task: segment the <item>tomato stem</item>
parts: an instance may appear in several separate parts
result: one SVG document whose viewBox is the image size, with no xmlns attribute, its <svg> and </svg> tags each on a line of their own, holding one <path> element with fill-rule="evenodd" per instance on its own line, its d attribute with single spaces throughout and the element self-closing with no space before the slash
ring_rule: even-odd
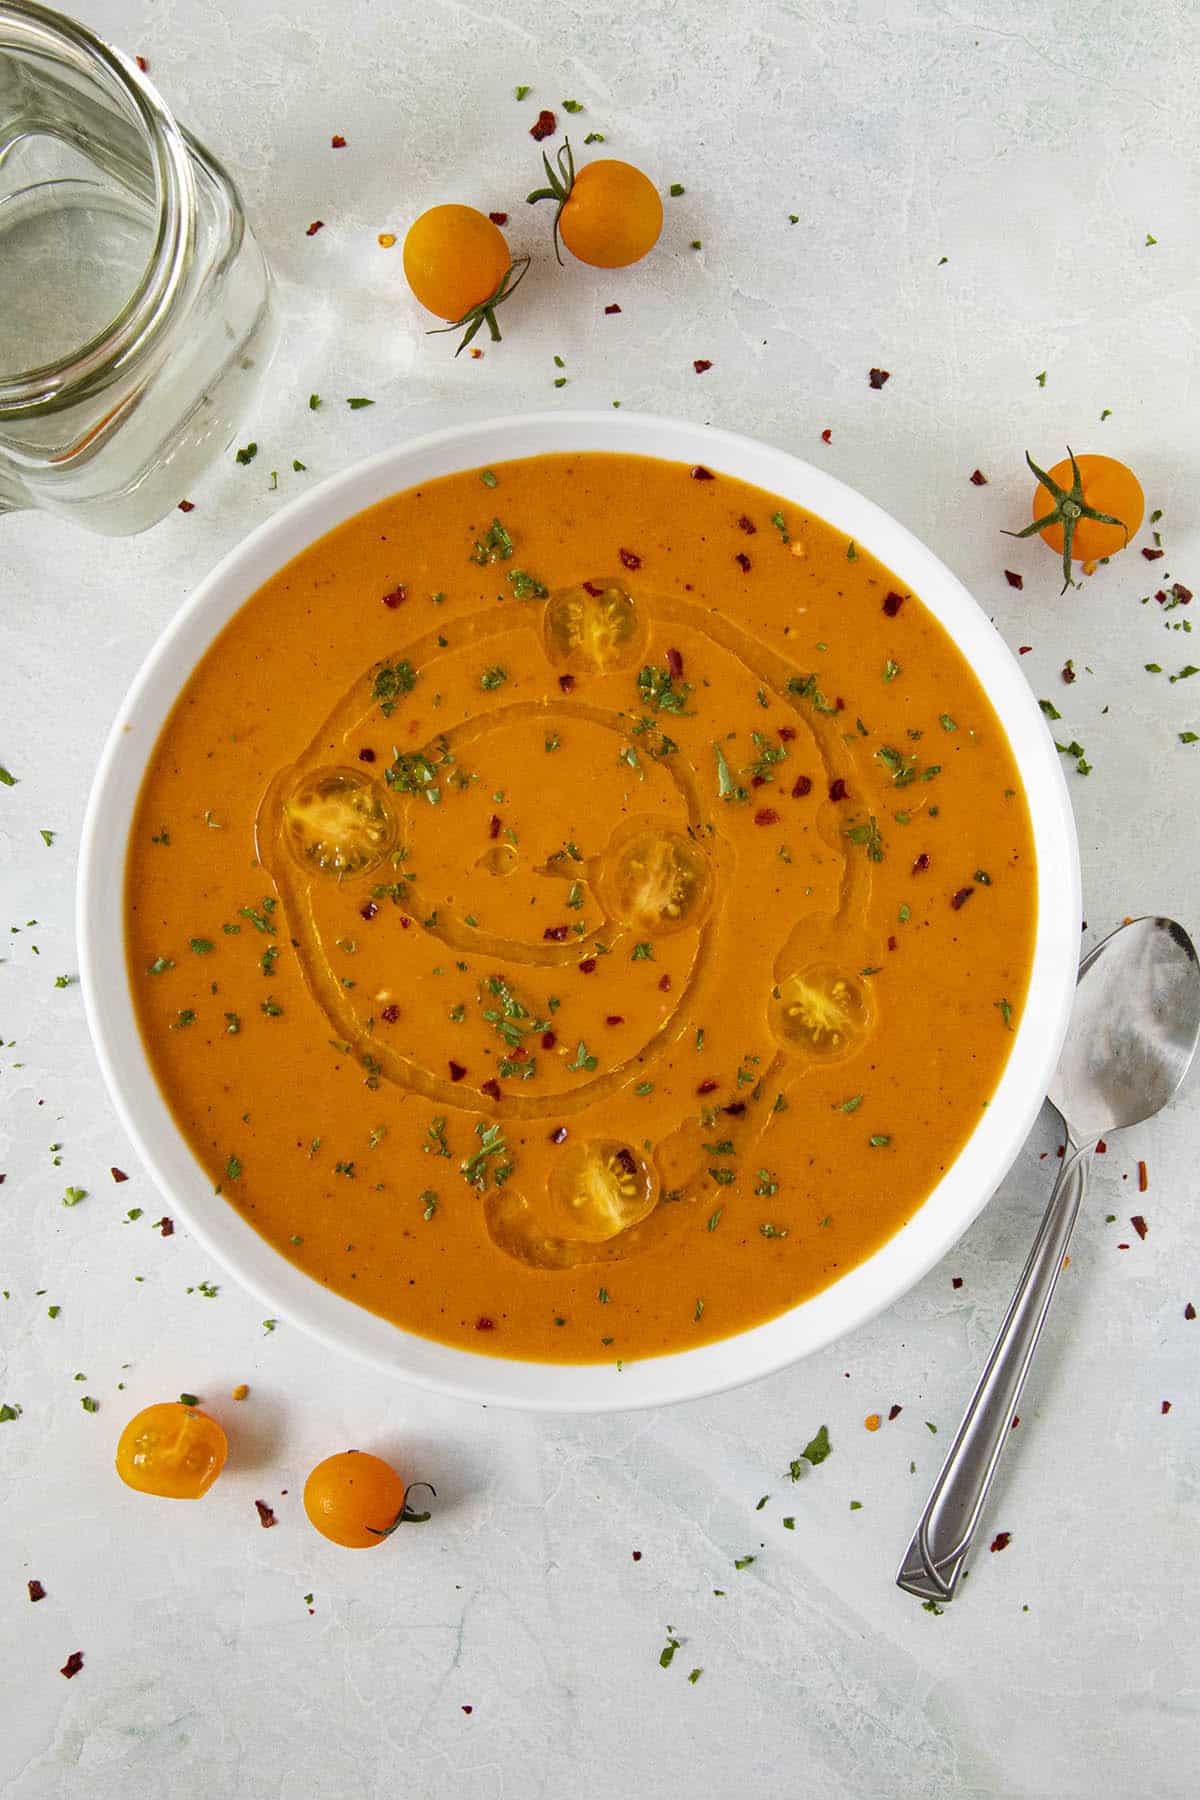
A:
<svg viewBox="0 0 1200 1800">
<path fill-rule="evenodd" d="M 1076 526 L 1081 518 L 1121 526 L 1128 544 L 1129 531 L 1125 521 L 1091 507 L 1084 499 L 1081 474 L 1073 451 L 1067 446 L 1073 477 L 1072 487 L 1067 491 L 1034 463 L 1029 453 L 1024 453 L 1028 467 L 1055 502 L 1053 510 L 1036 519 L 1021 531 L 1003 533 L 1018 538 L 1025 538 L 1042 532 L 1052 525 L 1061 524 L 1063 531 L 1062 563 L 1064 578 L 1062 593 L 1075 584 L 1071 574 L 1073 544 Z"/>
<path fill-rule="evenodd" d="M 467 328 L 455 352 L 456 357 L 470 344 L 486 321 L 492 342 L 501 342 L 501 333 L 495 317 L 495 309 L 516 290 L 528 269 L 531 259 L 526 255 L 515 260 L 505 272 L 494 291 L 485 299 L 469 309 L 461 318 L 442 327 L 433 328 L 426 334 L 431 335 Z"/>
<path fill-rule="evenodd" d="M 560 223 L 562 212 L 570 198 L 575 180 L 575 168 L 572 149 L 567 137 L 556 153 L 557 173 L 547 154 L 543 150 L 542 157 L 548 185 L 537 189 L 527 195 L 527 203 L 534 204 L 546 198 L 557 202 L 553 226 L 553 239 L 556 258 L 561 267 L 563 262 L 560 246 Z"/>
<path fill-rule="evenodd" d="M 415 1482 L 405 1487 L 401 1508 L 393 1522 L 386 1528 L 366 1527 L 372 1535 L 382 1538 L 392 1534 L 402 1522 L 427 1522 L 431 1517 L 431 1513 L 427 1510 L 423 1512 L 415 1512 L 409 1508 L 409 1495 L 417 1488 L 424 1488 L 436 1499 L 436 1489 L 428 1482 Z"/>
</svg>

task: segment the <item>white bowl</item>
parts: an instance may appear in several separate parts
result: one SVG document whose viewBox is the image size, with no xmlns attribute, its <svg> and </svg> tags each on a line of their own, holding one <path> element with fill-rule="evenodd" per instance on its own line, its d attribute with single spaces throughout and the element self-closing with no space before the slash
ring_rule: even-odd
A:
<svg viewBox="0 0 1200 1800">
<path fill-rule="evenodd" d="M 160 637 L 120 709 L 101 759 L 83 831 L 78 900 L 78 929 L 83 992 L 101 1067 L 123 1125 L 171 1206 L 209 1253 L 276 1314 L 342 1351 L 451 1396 L 530 1409 L 572 1411 L 619 1409 L 700 1397 L 775 1371 L 851 1331 L 899 1297 L 944 1256 L 984 1206 L 1014 1159 L 1041 1106 L 1068 1023 L 1077 967 L 1080 909 L 1077 843 L 1059 757 L 1016 661 L 970 594 L 931 552 L 881 509 L 827 474 L 777 449 L 716 429 L 665 419 L 616 412 L 532 415 L 452 428 L 413 441 L 360 464 L 282 509 L 220 563 Z M 174 701 L 202 655 L 241 605 L 287 561 L 339 523 L 395 492 L 453 472 L 534 454 L 615 450 L 697 464 L 743 479 L 829 521 L 840 533 L 870 549 L 947 629 L 983 684 L 1014 750 L 1030 807 L 1038 873 L 1038 923 L 1029 993 L 999 1087 L 968 1142 L 914 1217 L 871 1257 L 822 1292 L 774 1319 L 720 1342 L 619 1366 L 547 1364 L 482 1356 L 406 1332 L 327 1290 L 281 1256 L 217 1193 L 177 1128 L 146 1061 L 127 979 L 122 901 L 126 847 L 143 771 Z"/>
</svg>

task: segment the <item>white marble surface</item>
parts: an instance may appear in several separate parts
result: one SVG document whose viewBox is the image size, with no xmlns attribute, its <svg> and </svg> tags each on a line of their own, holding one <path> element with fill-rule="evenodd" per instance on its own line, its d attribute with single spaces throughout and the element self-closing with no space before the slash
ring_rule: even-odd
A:
<svg viewBox="0 0 1200 1800">
<path fill-rule="evenodd" d="M 746 0 L 652 0 L 642 8 L 446 0 L 89 0 L 87 21 L 148 60 L 164 94 L 234 170 L 280 281 L 286 345 L 251 426 L 259 461 L 218 467 L 191 495 L 197 509 L 132 542 L 100 542 L 31 514 L 0 521 L 0 757 L 20 783 L 0 790 L 0 1396 L 25 1410 L 0 1428 L 0 1783 L 13 1800 L 323 1800 L 800 1795 L 1140 1800 L 1194 1793 L 1197 1741 L 1197 1359 L 1196 1090 L 1101 1161 L 989 1523 L 1013 1535 L 1003 1554 L 977 1553 L 963 1597 L 938 1618 L 892 1587 L 895 1564 L 1023 1260 L 1052 1166 L 1049 1116 L 995 1202 L 941 1269 L 851 1341 L 750 1390 L 658 1414 L 539 1421 L 442 1402 L 331 1357 L 286 1328 L 264 1334 L 257 1307 L 179 1231 L 167 1242 L 148 1226 L 162 1209 L 106 1105 L 72 974 L 72 871 L 90 774 L 117 700 L 155 636 L 202 573 L 288 492 L 438 417 L 609 402 L 715 420 L 797 449 L 873 495 L 931 543 L 977 592 L 1095 765 L 1073 785 L 1091 940 L 1129 913 L 1158 908 L 1198 926 L 1196 814 L 1200 681 L 1171 686 L 1141 665 L 1182 666 L 1195 643 L 1138 602 L 1165 573 L 1200 587 L 1196 335 L 1198 14 L 1190 1 Z M 531 108 L 570 96 L 617 153 L 686 188 L 645 266 L 606 276 L 547 262 L 543 220 L 522 206 L 536 165 Z M 377 234 L 448 197 L 511 211 L 513 244 L 539 249 L 539 264 L 507 311 L 506 342 L 475 363 L 428 337 Z M 1134 551 L 1061 600 L 1049 553 L 997 535 L 1026 516 L 1022 449 L 1051 460 L 1065 443 L 1126 456 L 1161 509 L 1168 558 L 1152 567 Z M 116 1429 L 135 1406 L 186 1389 L 237 1412 L 237 1460 L 203 1506 L 176 1510 L 137 1500 L 110 1473 Z M 437 1522 L 358 1559 L 317 1539 L 298 1504 L 307 1467 L 346 1442 L 383 1450 L 440 1487 Z M 835 1454 L 795 1489 L 780 1474 L 822 1421 Z M 312 392 L 373 395 L 373 410 L 306 409 Z M 904 1413 L 872 1437 L 860 1422 L 895 1401 Z M 684 1642 L 670 1670 L 657 1664 L 669 1625 Z M 253 1499 L 276 1506 L 279 1528 L 261 1532 Z M 87 1665 L 70 1684 L 57 1671 L 75 1648 Z M 67 1181 L 90 1191 L 73 1211 L 58 1203 Z M 893 372 L 882 394 L 867 388 L 871 364 Z M 218 1278 L 211 1302 L 185 1289 Z"/>
</svg>

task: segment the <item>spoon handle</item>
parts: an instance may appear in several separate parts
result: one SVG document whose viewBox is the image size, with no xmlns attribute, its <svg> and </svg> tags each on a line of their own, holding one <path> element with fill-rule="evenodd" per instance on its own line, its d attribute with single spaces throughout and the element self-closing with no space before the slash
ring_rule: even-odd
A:
<svg viewBox="0 0 1200 1800">
<path fill-rule="evenodd" d="M 1047 1315 L 1085 1187 L 1087 1168 L 1093 1145 L 1068 1149 L 1030 1255 L 981 1377 L 898 1572 L 898 1586 L 934 1603 L 951 1600 L 1013 1422 L 1015 1409 Z"/>
</svg>

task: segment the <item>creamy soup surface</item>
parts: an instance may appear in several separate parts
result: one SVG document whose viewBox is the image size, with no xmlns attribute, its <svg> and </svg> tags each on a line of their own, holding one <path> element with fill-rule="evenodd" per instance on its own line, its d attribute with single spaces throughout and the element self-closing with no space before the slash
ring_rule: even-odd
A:
<svg viewBox="0 0 1200 1800">
<path fill-rule="evenodd" d="M 861 1262 L 910 1219 L 978 1122 L 1004 1068 L 1025 995 L 1036 916 L 1036 875 L 1027 806 L 1009 745 L 975 676 L 918 597 L 820 519 L 719 473 L 624 455 L 576 454 L 497 464 L 396 495 L 336 529 L 287 565 L 244 605 L 190 677 L 151 757 L 128 850 L 126 908 L 130 978 L 148 1058 L 181 1129 L 218 1190 L 271 1244 L 320 1283 L 415 1332 L 492 1355 L 578 1362 L 646 1357 L 719 1338 L 781 1313 Z"/>
</svg>

